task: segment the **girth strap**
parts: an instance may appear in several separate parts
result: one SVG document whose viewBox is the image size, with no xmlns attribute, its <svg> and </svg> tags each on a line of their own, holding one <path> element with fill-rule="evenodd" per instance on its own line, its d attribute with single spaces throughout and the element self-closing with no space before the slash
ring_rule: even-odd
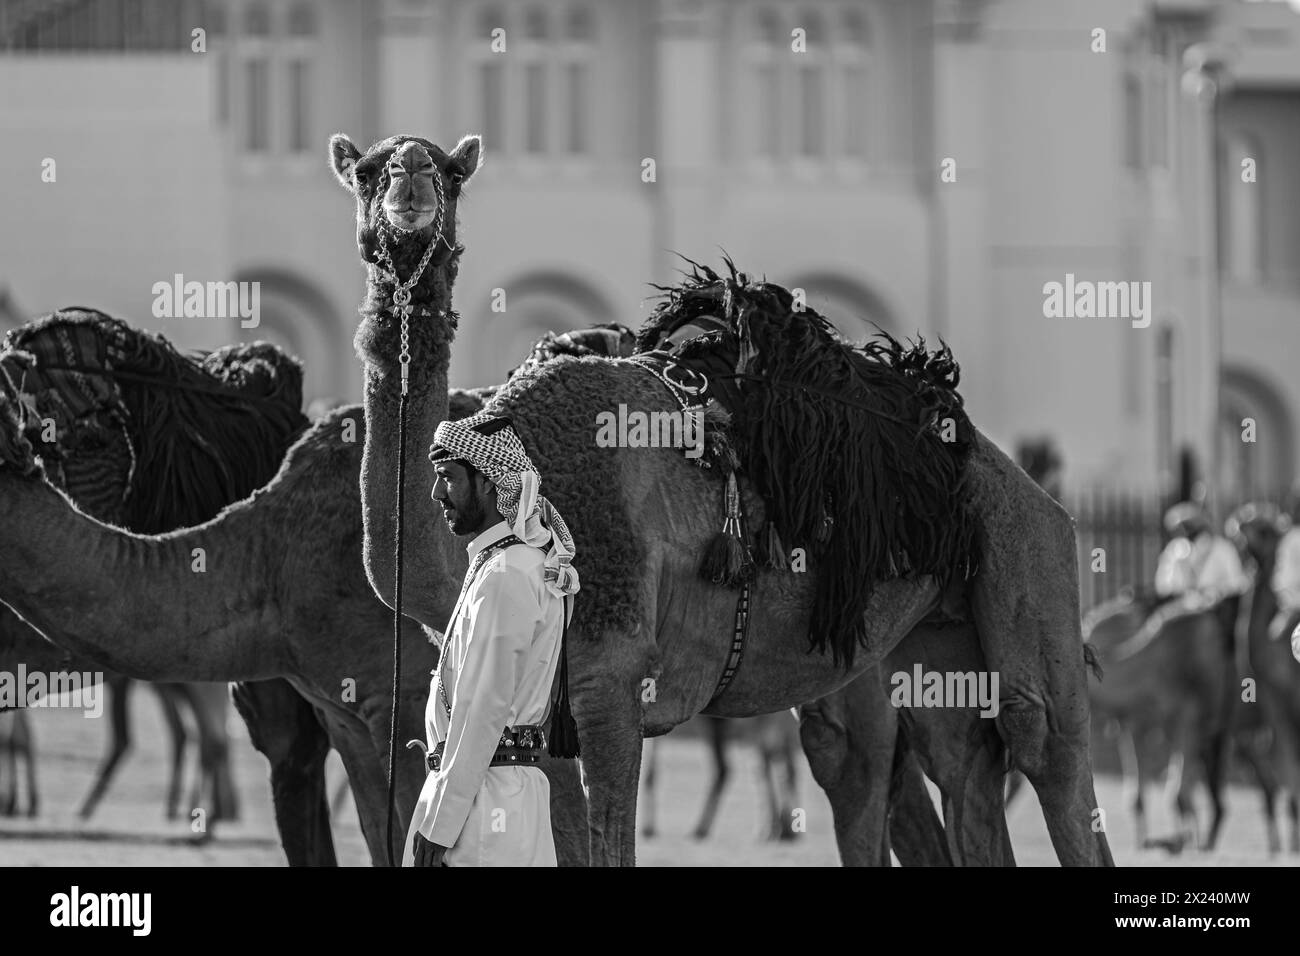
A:
<svg viewBox="0 0 1300 956">
<path fill-rule="evenodd" d="M 746 582 L 742 586 L 736 608 L 732 642 L 726 665 L 718 684 L 707 706 L 711 707 L 718 701 L 729 685 L 740 665 L 743 655 L 748 631 L 750 596 L 750 583 Z"/>
</svg>

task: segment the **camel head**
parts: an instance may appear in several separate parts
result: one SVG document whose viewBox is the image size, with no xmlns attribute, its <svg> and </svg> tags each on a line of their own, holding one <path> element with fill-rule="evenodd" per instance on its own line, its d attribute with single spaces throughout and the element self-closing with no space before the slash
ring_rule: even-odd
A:
<svg viewBox="0 0 1300 956">
<path fill-rule="evenodd" d="M 385 247 L 393 260 L 410 258 L 409 251 L 414 249 L 417 260 L 430 242 L 443 243 L 448 251 L 456 249 L 457 203 L 465 184 L 481 165 L 482 147 L 480 135 L 465 135 L 450 153 L 426 139 L 400 134 L 373 144 L 363 155 L 346 135 L 339 133 L 330 138 L 330 162 L 337 180 L 355 196 L 357 211 L 357 245 L 363 261 L 377 264 Z"/>
<path fill-rule="evenodd" d="M 1273 504 L 1251 502 L 1240 507 L 1230 516 L 1225 526 L 1225 535 L 1236 545 L 1243 556 L 1253 559 L 1259 566 L 1271 566 L 1278 542 L 1287 529 L 1289 521 Z"/>
<path fill-rule="evenodd" d="M 40 471 L 33 447 L 27 436 L 28 429 L 36 426 L 33 409 L 26 403 L 16 387 L 14 375 L 32 364 L 35 360 L 27 353 L 11 350 L 0 356 L 0 468 L 25 476 L 37 475 Z"/>
</svg>

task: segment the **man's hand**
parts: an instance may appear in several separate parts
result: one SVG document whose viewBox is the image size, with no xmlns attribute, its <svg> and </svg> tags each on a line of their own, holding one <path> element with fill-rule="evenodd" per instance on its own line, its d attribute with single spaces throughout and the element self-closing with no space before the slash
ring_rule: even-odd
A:
<svg viewBox="0 0 1300 956">
<path fill-rule="evenodd" d="M 417 832 L 414 838 L 414 859 L 413 866 L 418 867 L 439 867 L 444 865 L 443 859 L 447 851 L 446 847 L 434 844 Z"/>
</svg>

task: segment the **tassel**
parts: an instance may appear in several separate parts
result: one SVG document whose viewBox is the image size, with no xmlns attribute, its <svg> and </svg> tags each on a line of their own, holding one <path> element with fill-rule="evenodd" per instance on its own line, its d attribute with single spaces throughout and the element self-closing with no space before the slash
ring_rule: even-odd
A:
<svg viewBox="0 0 1300 956">
<path fill-rule="evenodd" d="M 567 623 L 561 641 L 560 660 L 557 671 L 557 687 L 550 725 L 547 735 L 549 756 L 561 759 L 574 759 L 580 757 L 580 745 L 574 718 L 571 711 L 568 686 L 567 649 Z"/>
<path fill-rule="evenodd" d="M 775 523 L 769 520 L 760 536 L 759 552 L 763 557 L 763 563 L 766 568 L 777 570 L 788 570 L 789 566 L 788 556 L 779 536 Z"/>
<path fill-rule="evenodd" d="M 734 472 L 728 475 L 724 498 L 725 519 L 722 530 L 707 547 L 700 569 L 701 577 L 717 585 L 729 588 L 736 588 L 752 578 L 754 570 L 754 562 L 749 550 L 743 542 L 739 519 L 739 493 Z"/>
</svg>

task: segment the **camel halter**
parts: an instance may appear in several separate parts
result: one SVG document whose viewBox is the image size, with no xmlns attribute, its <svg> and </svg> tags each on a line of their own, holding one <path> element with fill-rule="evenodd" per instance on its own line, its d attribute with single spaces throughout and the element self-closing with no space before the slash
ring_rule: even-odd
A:
<svg viewBox="0 0 1300 956">
<path fill-rule="evenodd" d="M 378 257 L 381 263 L 370 263 L 372 278 L 376 272 L 394 283 L 391 313 L 400 318 L 400 373 L 401 387 L 399 400 L 396 527 L 395 532 L 395 572 L 393 614 L 393 676 L 387 787 L 386 850 L 388 866 L 395 866 L 393 851 L 393 827 L 399 735 L 399 704 L 401 673 L 401 634 L 403 579 L 404 575 L 403 548 L 405 462 L 410 355 L 409 322 L 415 308 L 410 304 L 412 288 L 419 282 L 440 242 L 454 253 L 455 249 L 443 234 L 446 201 L 440 173 L 435 166 L 433 178 L 438 198 L 438 207 L 433 236 L 411 276 L 401 282 L 388 247 L 392 229 L 385 219 L 381 221 Z"/>
</svg>

